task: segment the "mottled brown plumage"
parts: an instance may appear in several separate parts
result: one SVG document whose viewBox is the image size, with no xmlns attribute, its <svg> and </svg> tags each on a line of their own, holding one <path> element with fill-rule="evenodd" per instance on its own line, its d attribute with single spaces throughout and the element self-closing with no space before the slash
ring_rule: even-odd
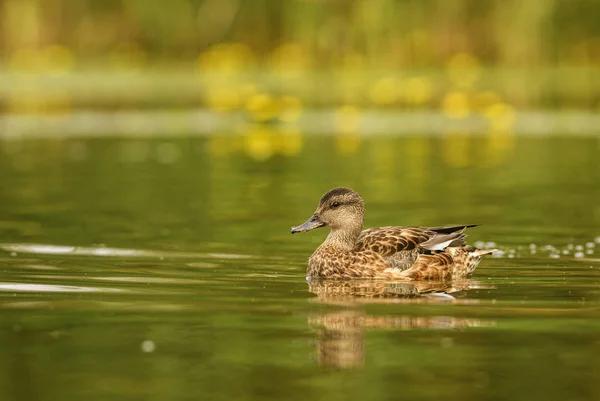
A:
<svg viewBox="0 0 600 401">
<path fill-rule="evenodd" d="M 335 188 L 325 194 L 321 199 L 316 211 L 311 218 L 301 225 L 292 229 L 292 233 L 307 231 L 327 225 L 331 230 L 327 238 L 310 257 L 307 272 L 310 277 L 341 278 L 373 278 L 414 280 L 427 279 L 445 279 L 451 277 L 468 276 L 474 271 L 483 255 L 492 253 L 494 250 L 481 250 L 464 244 L 464 230 L 473 225 L 465 225 L 442 227 L 382 227 L 363 230 L 364 202 L 358 193 L 348 188 Z"/>
</svg>

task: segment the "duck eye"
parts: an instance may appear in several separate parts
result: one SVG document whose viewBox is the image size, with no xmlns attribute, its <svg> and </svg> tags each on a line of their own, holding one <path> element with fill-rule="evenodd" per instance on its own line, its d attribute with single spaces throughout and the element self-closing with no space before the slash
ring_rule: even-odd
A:
<svg viewBox="0 0 600 401">
<path fill-rule="evenodd" d="M 332 203 L 332 207 L 335 208 L 339 207 L 341 203 L 337 201 Z"/>
</svg>

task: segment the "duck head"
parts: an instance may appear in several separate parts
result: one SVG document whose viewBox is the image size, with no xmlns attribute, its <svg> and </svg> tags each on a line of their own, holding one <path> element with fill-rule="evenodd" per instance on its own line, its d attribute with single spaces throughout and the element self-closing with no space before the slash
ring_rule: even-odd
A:
<svg viewBox="0 0 600 401">
<path fill-rule="evenodd" d="M 315 212 L 306 222 L 301 225 L 291 229 L 291 233 L 306 232 L 320 227 L 327 226 L 331 228 L 332 232 L 337 231 L 357 233 L 357 236 L 362 230 L 365 210 L 363 201 L 360 195 L 352 189 L 344 188 L 334 188 L 325 194 L 321 199 Z"/>
</svg>

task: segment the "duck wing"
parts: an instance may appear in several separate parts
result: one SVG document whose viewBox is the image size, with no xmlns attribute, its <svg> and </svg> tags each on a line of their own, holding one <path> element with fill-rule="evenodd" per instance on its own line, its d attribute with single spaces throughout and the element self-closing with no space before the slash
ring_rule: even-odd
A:
<svg viewBox="0 0 600 401">
<path fill-rule="evenodd" d="M 429 228 L 425 227 L 399 227 L 395 226 L 366 229 L 360 234 L 355 247 L 355 252 L 368 251 L 376 253 L 383 257 L 392 267 L 402 270 L 409 268 L 415 261 L 419 253 L 444 250 L 447 246 L 460 246 L 464 244 L 465 235 L 462 231 L 471 226 L 464 225 L 460 226 L 440 227 Z"/>
<path fill-rule="evenodd" d="M 429 238 L 433 236 L 434 232 L 428 233 L 425 229 L 417 227 L 398 227 L 390 226 L 386 227 L 371 228 L 362 231 L 357 240 L 355 247 L 357 251 L 369 250 L 384 256 L 392 255 L 398 252 L 407 251 L 415 249 L 419 243 L 426 242 Z"/>
</svg>

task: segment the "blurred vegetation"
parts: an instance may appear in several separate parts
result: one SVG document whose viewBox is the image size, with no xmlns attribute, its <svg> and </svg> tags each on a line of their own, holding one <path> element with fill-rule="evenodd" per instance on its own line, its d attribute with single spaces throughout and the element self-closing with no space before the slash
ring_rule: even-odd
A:
<svg viewBox="0 0 600 401">
<path fill-rule="evenodd" d="M 342 113 L 354 113 L 354 107 L 401 109 L 442 109 L 448 118 L 461 119 L 474 112 L 501 116 L 510 122 L 513 108 L 582 108 L 597 110 L 600 104 L 600 0 L 532 0 L 524 1 L 430 0 L 175 0 L 167 3 L 135 0 L 0 0 L 0 53 L 2 60 L 0 78 L 0 100 L 8 112 L 62 113 L 74 107 L 206 107 L 221 112 L 244 110 L 256 121 L 296 120 L 304 107 L 339 106 Z"/>
<path fill-rule="evenodd" d="M 177 0 L 167 3 L 136 0 L 2 0 L 2 51 L 15 65 L 27 61 L 27 56 L 45 57 L 65 65 L 81 60 L 86 62 L 102 60 L 108 62 L 126 61 L 143 65 L 161 60 L 191 61 L 202 55 L 201 60 L 221 51 L 230 51 L 230 62 L 237 62 L 246 67 L 267 63 L 292 67 L 340 67 L 355 66 L 401 68 L 443 66 L 459 53 L 471 54 L 485 64 L 528 67 L 560 64 L 594 66 L 600 64 L 600 30 L 597 0 L 563 0 L 493 1 L 459 0 L 450 2 L 442 0 L 257 0 Z M 227 43 L 234 46 L 214 47 L 220 43 Z"/>
</svg>

